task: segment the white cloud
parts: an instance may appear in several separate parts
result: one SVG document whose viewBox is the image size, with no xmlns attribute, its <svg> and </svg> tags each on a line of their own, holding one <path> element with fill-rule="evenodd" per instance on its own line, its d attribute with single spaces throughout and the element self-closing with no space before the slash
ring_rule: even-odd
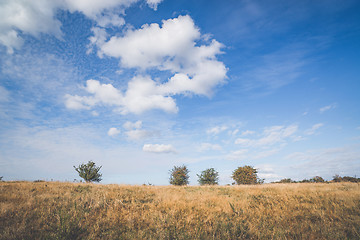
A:
<svg viewBox="0 0 360 240">
<path fill-rule="evenodd" d="M 176 153 L 176 151 L 174 147 L 170 144 L 169 145 L 161 144 L 144 144 L 143 149 L 143 151 L 147 152 L 158 153 Z"/>
<path fill-rule="evenodd" d="M 0 43 L 4 45 L 7 49 L 8 53 L 13 53 L 14 49 L 18 49 L 23 45 L 23 40 L 19 35 L 19 30 L 24 34 L 30 34 L 34 36 L 39 36 L 40 33 L 48 33 L 60 38 L 62 34 L 60 28 L 61 24 L 60 21 L 54 18 L 55 13 L 57 8 L 60 7 L 60 1 L 37 0 L 37 1 L 10 0 L 6 1 L 1 1 L 0 6 L 0 14 L 1 18 L 0 25 Z"/>
<path fill-rule="evenodd" d="M 234 160 L 243 160 L 247 158 L 248 158 L 248 154 L 247 156 L 248 150 L 246 149 L 240 149 L 242 150 L 233 151 L 225 157 L 227 158 L 225 159 Z"/>
<path fill-rule="evenodd" d="M 90 48 L 96 44 L 99 48 L 98 54 L 120 58 L 121 66 L 128 68 L 139 68 L 143 70 L 155 68 L 161 71 L 169 71 L 174 75 L 164 83 L 156 82 L 149 76 L 143 76 L 137 75 L 128 82 L 127 90 L 123 93 L 115 88 L 110 84 L 102 84 L 95 80 L 87 80 L 85 90 L 94 96 L 83 96 L 85 97 L 66 95 L 66 106 L 75 109 L 89 109 L 96 105 L 114 106 L 119 113 L 124 114 L 132 113 L 139 114 L 152 109 L 159 109 L 171 113 L 178 113 L 178 108 L 172 95 L 181 94 L 194 94 L 210 96 L 214 87 L 224 82 L 227 70 L 222 62 L 216 61 L 216 55 L 220 53 L 221 44 L 214 40 L 208 45 L 202 45 L 198 46 L 196 41 L 202 39 L 198 28 L 194 24 L 193 20 L 188 16 L 180 16 L 177 18 L 164 20 L 161 27 L 157 24 L 143 25 L 141 29 L 129 30 L 121 37 L 112 37 L 109 41 L 105 41 L 107 34 L 102 29 L 93 28 L 94 36 L 90 38 Z"/>
<path fill-rule="evenodd" d="M 235 136 L 239 131 L 239 129 L 236 129 L 232 131 L 229 131 L 229 135 Z"/>
<path fill-rule="evenodd" d="M 142 128 L 142 121 L 138 120 L 140 121 L 133 122 L 135 123 L 128 121 L 123 124 L 123 128 L 127 130 L 139 129 Z"/>
<path fill-rule="evenodd" d="M 201 152 L 212 150 L 216 150 L 217 151 L 222 150 L 222 148 L 219 144 L 203 143 L 199 146 L 198 150 Z"/>
<path fill-rule="evenodd" d="M 319 109 L 320 113 L 324 113 L 325 112 L 333 109 L 336 108 L 336 104 L 330 104 L 332 105 L 328 105 L 323 107 Z"/>
<path fill-rule="evenodd" d="M 128 84 L 128 89 L 124 94 L 110 84 L 100 84 L 100 82 L 96 80 L 87 80 L 85 90 L 93 96 L 66 95 L 66 107 L 73 109 L 90 109 L 97 105 L 104 105 L 116 107 L 116 110 L 122 114 L 134 113 L 139 114 L 152 109 L 160 109 L 166 112 L 175 113 L 179 111 L 173 98 L 158 93 L 158 87 L 155 82 L 148 77 L 142 77 L 136 76 Z"/>
<path fill-rule="evenodd" d="M 243 136 L 253 135 L 255 132 L 250 130 L 245 130 L 247 131 L 244 131 L 240 134 Z"/>
<path fill-rule="evenodd" d="M 201 40 L 201 35 L 190 16 L 179 16 L 178 18 L 163 20 L 162 27 L 155 23 L 148 25 L 143 25 L 141 29 L 133 30 L 128 30 L 123 37 L 113 37 L 107 42 L 101 46 L 100 52 L 109 56 L 120 58 L 120 62 L 123 67 L 144 69 L 155 68 L 162 71 L 168 70 L 175 74 L 166 83 L 161 85 L 161 91 L 165 94 L 193 93 L 201 95 L 211 95 L 212 88 L 224 81 L 227 70 L 223 63 L 216 60 L 216 55 L 221 53 L 220 49 L 222 45 L 214 39 L 210 44 L 197 46 L 197 40 Z"/>
<path fill-rule="evenodd" d="M 306 136 L 307 135 L 311 135 L 315 134 L 316 130 L 320 128 L 324 125 L 323 123 L 319 123 L 314 125 L 309 129 L 305 131 Z"/>
<path fill-rule="evenodd" d="M 206 131 L 207 134 L 216 135 L 228 129 L 228 127 L 226 126 L 216 126 L 212 128 L 211 128 Z"/>
<path fill-rule="evenodd" d="M 139 121 L 133 122 L 128 121 L 123 124 L 123 128 L 127 131 L 125 133 L 130 140 L 135 141 L 143 140 L 144 139 L 153 136 L 153 133 L 149 131 L 141 129 L 142 127 L 142 121 Z"/>
<path fill-rule="evenodd" d="M 146 0 L 146 1 L 149 6 L 150 7 L 156 11 L 157 9 L 158 4 L 159 4 L 164 0 Z"/>
<path fill-rule="evenodd" d="M 252 145 L 254 141 L 249 139 L 239 138 L 238 137 L 235 141 L 235 144 L 247 145 Z"/>
<path fill-rule="evenodd" d="M 112 127 L 114 128 L 110 128 L 108 132 L 108 135 L 111 136 L 115 136 L 119 134 L 120 134 L 121 131 L 119 129 Z"/>
<path fill-rule="evenodd" d="M 253 139 L 239 138 L 235 140 L 235 144 L 239 144 L 244 146 L 251 147 L 270 146 L 278 143 L 282 143 L 286 141 L 286 139 L 292 137 L 296 131 L 297 131 L 298 127 L 297 125 L 291 125 L 287 127 L 283 126 L 274 126 L 265 128 L 263 132 L 263 137 L 262 137 L 258 139 Z"/>
<path fill-rule="evenodd" d="M 120 15 L 125 15 L 125 9 L 139 0 L 52 0 L 38 0 L 34 1 L 16 0 L 5 0 L 0 2 L 0 14 L 1 18 L 0 25 L 0 44 L 4 45 L 7 49 L 8 53 L 12 54 L 15 49 L 20 49 L 23 44 L 23 40 L 20 34 L 29 34 L 36 37 L 42 33 L 51 34 L 60 39 L 62 38 L 61 23 L 56 17 L 56 12 L 60 9 L 72 12 L 79 12 L 96 22 L 98 26 L 102 27 L 117 26 L 121 26 L 125 24 L 125 19 Z M 160 2 L 155 0 L 148 0 L 149 6 L 155 9 Z"/>
</svg>

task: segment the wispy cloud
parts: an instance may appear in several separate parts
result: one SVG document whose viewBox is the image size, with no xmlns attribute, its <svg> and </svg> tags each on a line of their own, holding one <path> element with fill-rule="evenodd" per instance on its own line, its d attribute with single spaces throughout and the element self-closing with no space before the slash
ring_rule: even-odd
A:
<svg viewBox="0 0 360 240">
<path fill-rule="evenodd" d="M 334 103 L 335 104 L 331 104 L 323 107 L 319 109 L 320 113 L 323 113 L 330 110 L 335 109 L 337 105 Z"/>
<path fill-rule="evenodd" d="M 265 128 L 262 134 L 262 137 L 257 139 L 241 138 L 239 138 L 235 140 L 235 144 L 237 144 L 241 145 L 245 147 L 253 147 L 270 146 L 275 144 L 282 143 L 286 142 L 286 139 L 293 137 L 294 133 L 297 131 L 298 127 L 297 125 L 291 125 L 286 127 L 284 126 L 274 126 Z"/>
<path fill-rule="evenodd" d="M 210 150 L 217 151 L 222 150 L 222 148 L 219 144 L 203 143 L 198 147 L 200 148 L 198 148 L 200 152 L 209 151 L 209 150 L 212 151 Z"/>
<path fill-rule="evenodd" d="M 147 152 L 158 153 L 176 153 L 176 151 L 174 147 L 170 144 L 166 145 L 167 144 L 145 144 L 143 147 L 143 151 Z"/>
<path fill-rule="evenodd" d="M 228 129 L 228 127 L 224 125 L 222 126 L 216 126 L 211 128 L 206 131 L 206 133 L 212 135 L 216 135 Z"/>
<path fill-rule="evenodd" d="M 323 126 L 325 125 L 323 123 L 319 123 L 314 125 L 311 127 L 312 128 L 306 130 L 305 133 L 307 135 L 311 135 L 315 134 L 316 130 L 322 127 Z"/>
</svg>

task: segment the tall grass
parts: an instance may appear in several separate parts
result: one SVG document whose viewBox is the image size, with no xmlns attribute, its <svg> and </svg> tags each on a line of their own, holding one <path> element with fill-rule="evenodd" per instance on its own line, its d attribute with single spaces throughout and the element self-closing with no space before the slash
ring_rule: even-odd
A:
<svg viewBox="0 0 360 240">
<path fill-rule="evenodd" d="M 360 185 L 356 183 L 306 184 L 269 184 L 253 186 L 207 186 L 201 187 L 143 186 L 103 185 L 70 183 L 39 182 L 1 182 L 0 187 L 0 239 L 360 239 Z"/>
</svg>

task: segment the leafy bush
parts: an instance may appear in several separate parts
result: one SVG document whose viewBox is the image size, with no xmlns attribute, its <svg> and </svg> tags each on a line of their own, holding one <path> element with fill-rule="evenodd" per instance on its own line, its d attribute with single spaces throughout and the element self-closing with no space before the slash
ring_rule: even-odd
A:
<svg viewBox="0 0 360 240">
<path fill-rule="evenodd" d="M 78 173 L 81 178 L 82 178 L 87 182 L 99 182 L 103 179 L 101 179 L 102 173 L 101 175 L 100 170 L 102 166 L 98 167 L 96 167 L 96 165 L 94 162 L 90 161 L 86 164 L 82 164 L 77 167 L 74 166 L 75 169 Z"/>
<path fill-rule="evenodd" d="M 185 165 L 181 165 L 183 166 L 174 166 L 172 170 L 170 170 L 170 184 L 179 186 L 183 185 L 187 185 L 189 182 L 189 171 Z"/>
<path fill-rule="evenodd" d="M 219 174 L 214 168 L 210 168 L 203 171 L 202 171 L 200 175 L 197 174 L 198 178 L 199 178 L 198 181 L 200 185 L 218 185 L 219 178 Z"/>
<path fill-rule="evenodd" d="M 258 184 L 263 183 L 264 180 L 263 179 L 259 179 L 257 175 L 257 171 L 254 167 L 246 165 L 247 166 L 239 167 L 233 172 L 232 177 L 236 184 L 240 185 L 241 184 Z"/>
</svg>

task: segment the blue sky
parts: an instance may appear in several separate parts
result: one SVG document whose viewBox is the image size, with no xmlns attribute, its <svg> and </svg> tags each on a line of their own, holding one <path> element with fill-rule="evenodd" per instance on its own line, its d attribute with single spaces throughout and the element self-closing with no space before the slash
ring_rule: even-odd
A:
<svg viewBox="0 0 360 240">
<path fill-rule="evenodd" d="M 199 0 L 195 1 L 145 0 L 107 0 L 99 1 L 41 0 L 37 1 L 4 0 L 0 4 L 0 174 L 6 180 L 34 180 L 38 179 L 68 181 L 79 178 L 72 166 L 92 160 L 102 167 L 103 183 L 168 185 L 169 170 L 174 166 L 185 164 L 190 169 L 190 184 L 197 185 L 196 174 L 213 166 L 220 174 L 220 184 L 231 183 L 231 172 L 239 166 L 250 165 L 258 169 L 260 177 L 269 182 L 285 178 L 300 180 L 319 175 L 330 181 L 335 174 L 353 176 L 360 174 L 360 5 L 358 1 L 241 1 Z"/>
</svg>

